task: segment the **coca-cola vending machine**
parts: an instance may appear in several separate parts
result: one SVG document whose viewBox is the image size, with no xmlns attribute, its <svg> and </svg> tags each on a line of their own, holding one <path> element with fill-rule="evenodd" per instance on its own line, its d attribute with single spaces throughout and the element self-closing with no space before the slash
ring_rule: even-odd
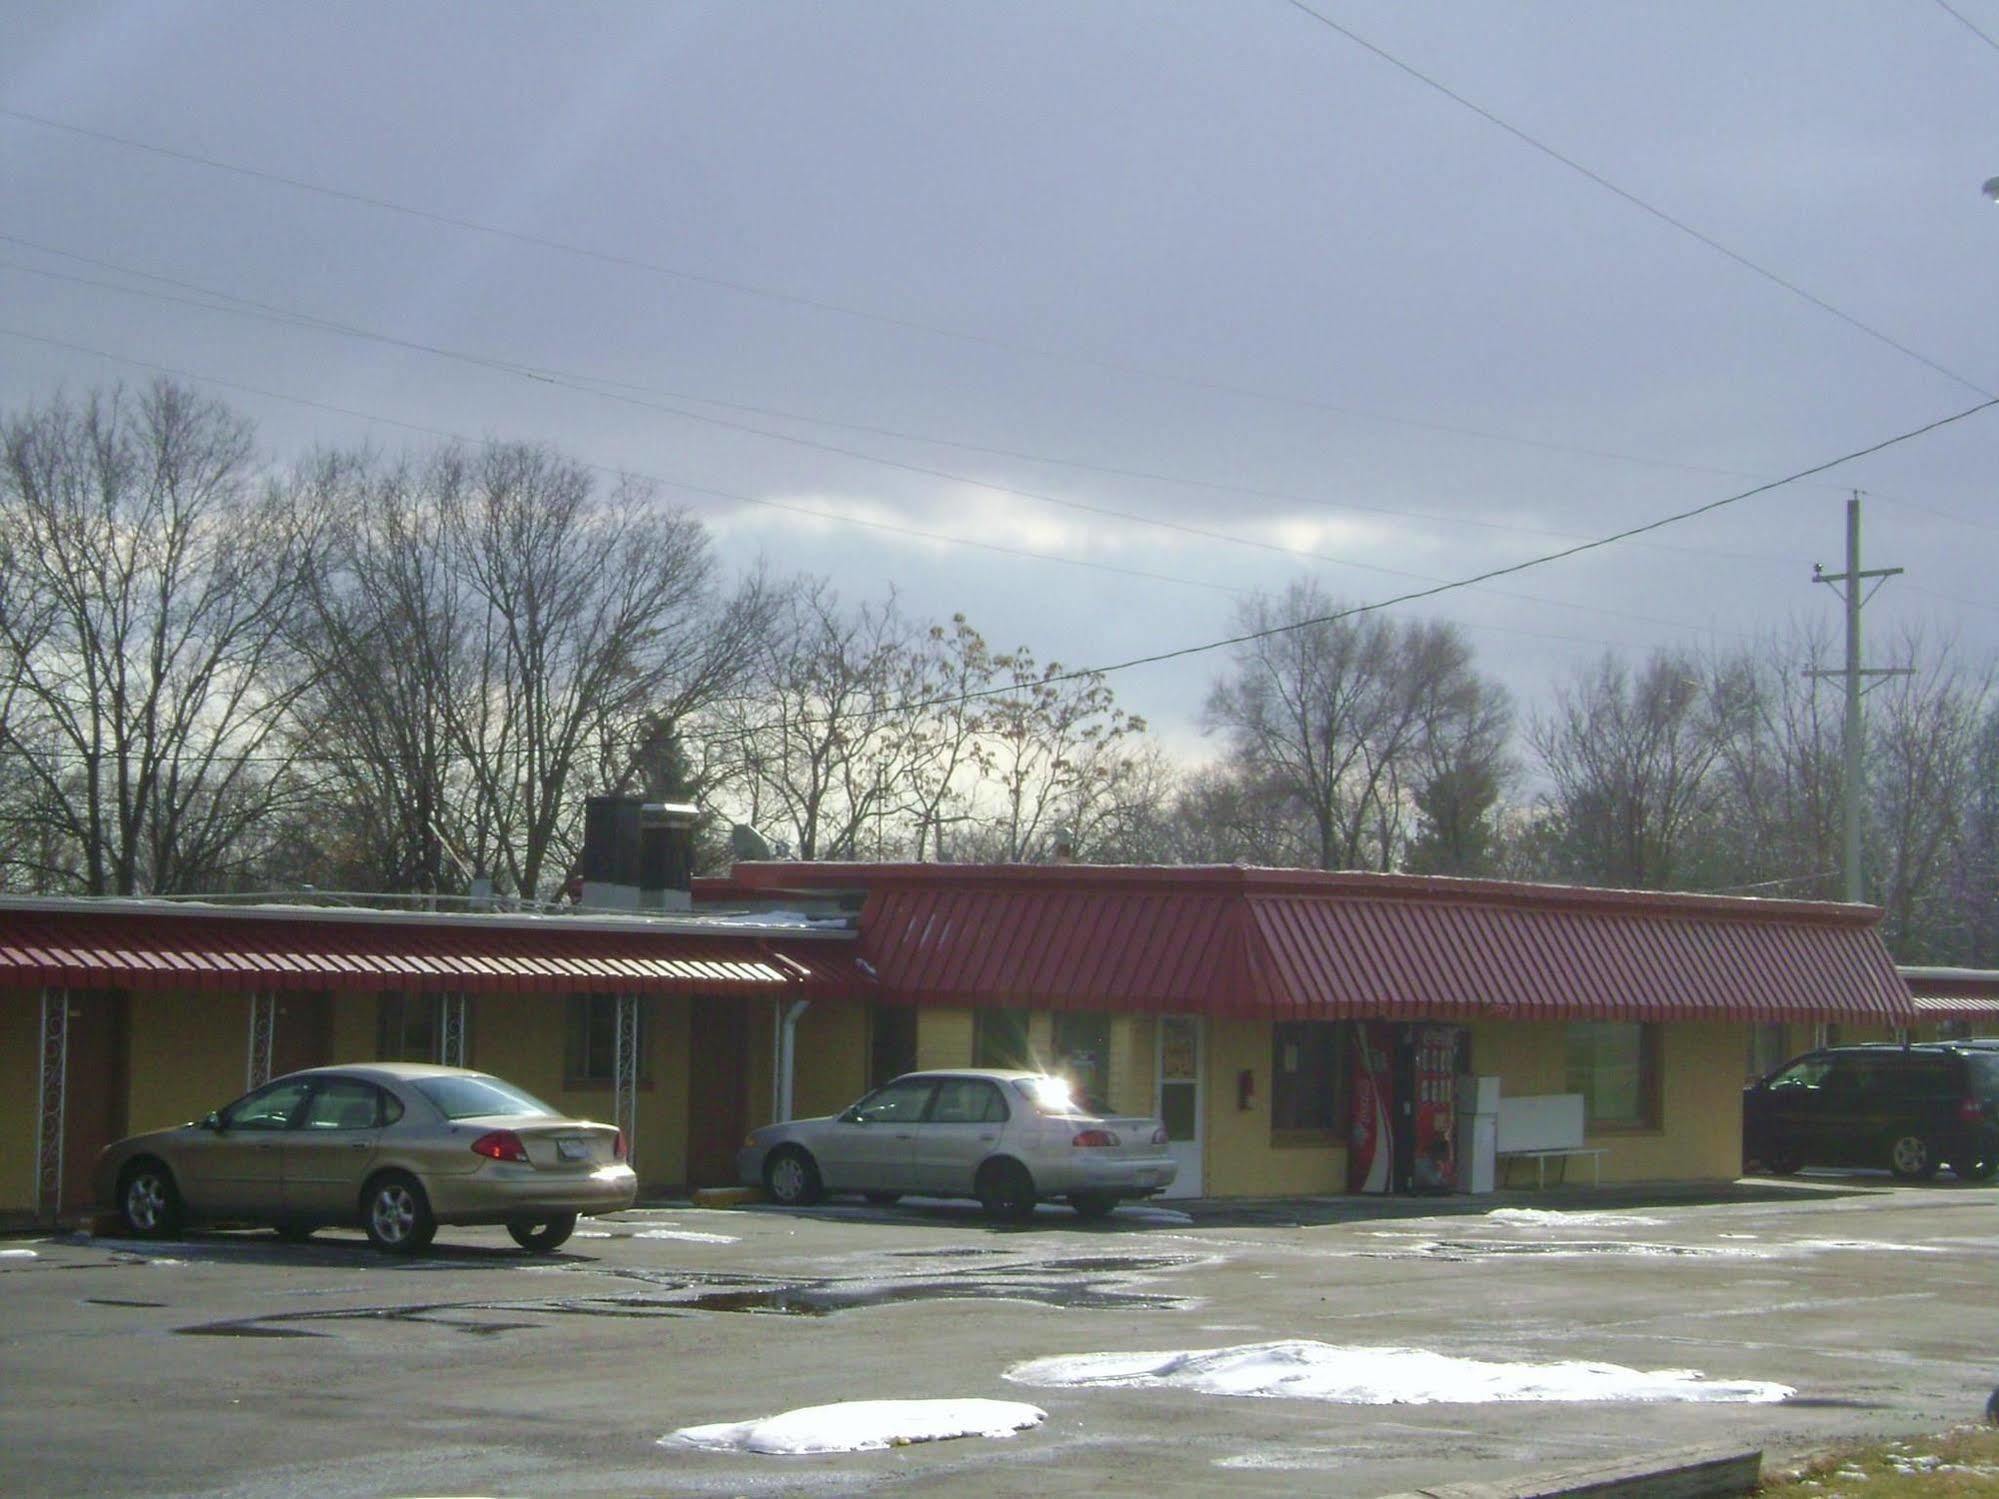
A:
<svg viewBox="0 0 1999 1499">
<path fill-rule="evenodd" d="M 1441 1023 L 1355 1022 L 1351 1056 L 1348 1190 L 1359 1194 L 1450 1192 L 1457 1187 L 1456 1078 L 1468 1065 L 1468 1033 L 1461 1027 Z"/>
</svg>

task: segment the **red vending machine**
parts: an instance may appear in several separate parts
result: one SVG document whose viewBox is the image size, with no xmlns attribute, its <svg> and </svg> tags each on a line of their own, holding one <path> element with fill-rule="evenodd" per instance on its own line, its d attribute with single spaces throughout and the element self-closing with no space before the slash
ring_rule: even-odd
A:
<svg viewBox="0 0 1999 1499">
<path fill-rule="evenodd" d="M 1456 1077 L 1468 1063 L 1465 1029 L 1436 1023 L 1355 1022 L 1350 1053 L 1348 1189 L 1356 1193 L 1450 1192 L 1457 1186 Z"/>
</svg>

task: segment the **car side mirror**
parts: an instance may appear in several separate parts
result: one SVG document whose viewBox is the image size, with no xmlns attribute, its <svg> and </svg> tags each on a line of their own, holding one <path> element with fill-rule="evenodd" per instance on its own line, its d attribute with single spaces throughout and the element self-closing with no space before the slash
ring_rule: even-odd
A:
<svg viewBox="0 0 1999 1499">
<path fill-rule="evenodd" d="M 858 1109 L 851 1108 L 840 1115 L 840 1121 L 852 1124 L 863 1124 L 867 1122 L 866 1117 L 860 1113 Z"/>
<path fill-rule="evenodd" d="M 197 1128 L 221 1132 L 223 1128 L 223 1122 L 219 1111 L 210 1111 L 197 1122 Z"/>
</svg>

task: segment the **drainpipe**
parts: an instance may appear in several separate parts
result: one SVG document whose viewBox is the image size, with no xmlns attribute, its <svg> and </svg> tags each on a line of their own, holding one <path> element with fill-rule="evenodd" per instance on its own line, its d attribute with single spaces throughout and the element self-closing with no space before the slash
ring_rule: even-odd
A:
<svg viewBox="0 0 1999 1499">
<path fill-rule="evenodd" d="M 777 1041 L 778 1053 L 775 1086 L 774 1110 L 775 1122 L 786 1122 L 792 1118 L 795 1075 L 795 1048 L 797 1023 L 811 1006 L 811 1001 L 801 999 L 791 1003 L 781 1012 Z"/>
</svg>

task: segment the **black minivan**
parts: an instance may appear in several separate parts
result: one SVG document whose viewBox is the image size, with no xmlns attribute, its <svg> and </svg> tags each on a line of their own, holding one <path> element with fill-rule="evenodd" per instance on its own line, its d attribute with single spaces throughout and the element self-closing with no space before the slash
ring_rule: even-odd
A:
<svg viewBox="0 0 1999 1499">
<path fill-rule="evenodd" d="M 1774 1174 L 1790 1174 L 1807 1165 L 1888 1167 L 1900 1179 L 1927 1179 L 1946 1163 L 1960 1180 L 1985 1181 L 1999 1171 L 1999 1049 L 1944 1042 L 1842 1046 L 1818 1050 L 1797 1058 L 1744 1090 L 1743 1154 Z"/>
</svg>

